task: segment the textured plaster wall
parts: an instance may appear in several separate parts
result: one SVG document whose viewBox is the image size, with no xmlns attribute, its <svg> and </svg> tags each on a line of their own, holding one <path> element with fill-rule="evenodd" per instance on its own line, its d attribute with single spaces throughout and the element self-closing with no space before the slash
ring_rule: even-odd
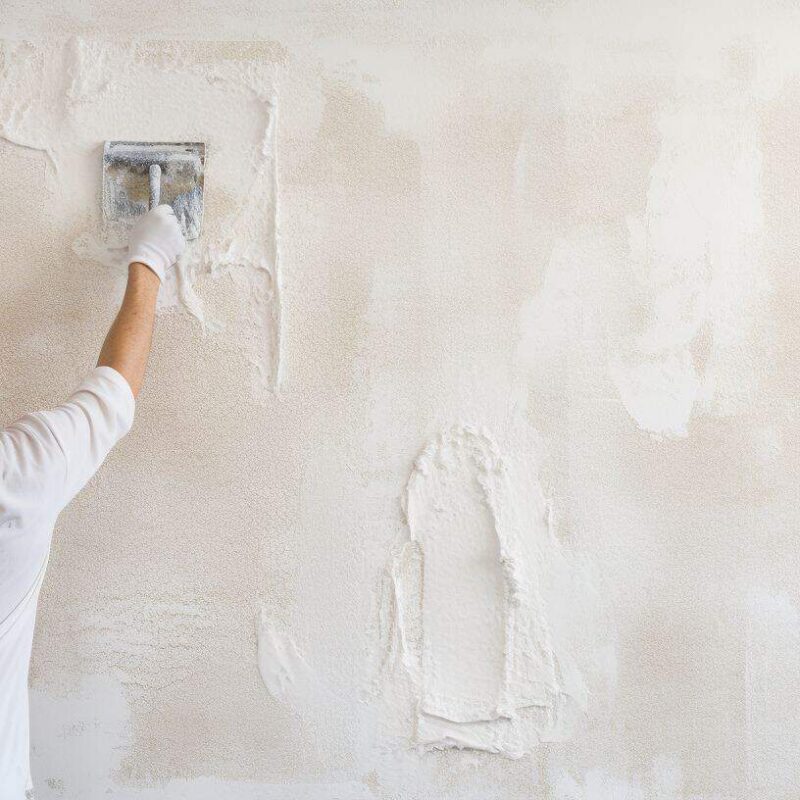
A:
<svg viewBox="0 0 800 800">
<path fill-rule="evenodd" d="M 32 669 L 33 761 L 39 799 L 356 800 L 695 800 L 796 798 L 800 789 L 800 552 L 797 545 L 800 432 L 797 403 L 800 213 L 800 13 L 791 4 L 746 2 L 306 3 L 8 2 L 0 10 L 1 405 L 3 420 L 59 400 L 92 365 L 122 287 L 119 242 L 99 219 L 100 153 L 105 138 L 199 139 L 209 144 L 205 231 L 164 290 L 151 367 L 133 430 L 59 522 L 43 595 Z"/>
</svg>

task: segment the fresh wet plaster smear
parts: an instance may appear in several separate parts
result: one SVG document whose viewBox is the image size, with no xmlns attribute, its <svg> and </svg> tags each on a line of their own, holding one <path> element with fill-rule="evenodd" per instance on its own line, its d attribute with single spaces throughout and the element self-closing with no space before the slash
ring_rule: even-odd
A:
<svg viewBox="0 0 800 800">
<path fill-rule="evenodd" d="M 451 427 L 431 442 L 417 459 L 407 485 L 403 506 L 409 531 L 389 569 L 386 621 L 392 641 L 388 642 L 416 689 L 416 739 L 421 746 L 433 748 L 472 748 L 519 758 L 539 741 L 562 737 L 576 711 L 586 707 L 585 687 L 576 673 L 565 678 L 551 637 L 547 611 L 538 583 L 545 549 L 553 545 L 549 508 L 526 459 L 505 458 L 489 432 L 464 425 Z"/>
<path fill-rule="evenodd" d="M 265 686 L 273 698 L 280 700 L 307 697 L 310 691 L 312 678 L 309 666 L 299 651 L 293 639 L 266 610 L 262 609 L 257 620 L 257 655 L 259 672 Z"/>
</svg>

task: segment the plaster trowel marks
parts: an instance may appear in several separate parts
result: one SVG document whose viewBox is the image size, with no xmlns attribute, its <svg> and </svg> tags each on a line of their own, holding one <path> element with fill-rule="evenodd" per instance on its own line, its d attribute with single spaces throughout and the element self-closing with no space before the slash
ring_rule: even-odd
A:
<svg viewBox="0 0 800 800">
<path fill-rule="evenodd" d="M 547 537 L 547 506 L 537 484 L 526 485 L 526 475 L 513 463 L 503 459 L 491 435 L 460 425 L 438 436 L 418 458 L 408 482 L 404 504 L 409 537 L 400 548 L 389 572 L 393 595 L 389 603 L 395 641 L 391 652 L 397 653 L 416 693 L 416 742 L 427 747 L 468 747 L 518 757 L 556 725 L 563 697 L 557 676 L 558 669 L 538 583 L 538 555 L 542 536 Z"/>
<path fill-rule="evenodd" d="M 0 137 L 22 148 L 44 152 L 58 180 L 47 182 L 52 219 L 68 221 L 81 216 L 79 227 L 64 228 L 63 237 L 73 236 L 73 252 L 88 266 L 93 262 L 113 269 L 121 284 L 126 278 L 125 251 L 131 212 L 143 213 L 149 202 L 149 162 L 137 180 L 115 173 L 111 149 L 106 151 L 105 217 L 96 199 L 100 185 L 101 143 L 110 139 L 170 143 L 157 161 L 162 168 L 161 193 L 163 201 L 172 202 L 191 243 L 168 274 L 159 294 L 159 309 L 179 309 L 193 316 L 214 339 L 216 353 L 226 366 L 232 354 L 252 364 L 253 397 L 261 399 L 281 382 L 282 319 L 281 288 L 277 234 L 276 107 L 269 60 L 225 58 L 225 44 L 157 41 L 125 44 L 73 38 L 65 42 L 16 43 L 0 41 Z M 190 152 L 200 157 L 196 145 L 203 141 L 209 146 L 201 159 L 204 215 L 200 237 L 197 200 L 200 188 L 197 160 L 181 161 L 186 169 L 177 169 L 175 143 L 193 141 Z"/>
<path fill-rule="evenodd" d="M 421 455 L 408 483 L 406 513 L 411 536 L 419 545 L 424 558 L 422 582 L 422 628 L 423 634 L 421 711 L 458 722 L 470 722 L 496 718 L 503 683 L 504 623 L 508 610 L 498 542 L 491 510 L 486 495 L 489 475 L 499 467 L 488 440 L 478 435 L 447 435 Z"/>
</svg>

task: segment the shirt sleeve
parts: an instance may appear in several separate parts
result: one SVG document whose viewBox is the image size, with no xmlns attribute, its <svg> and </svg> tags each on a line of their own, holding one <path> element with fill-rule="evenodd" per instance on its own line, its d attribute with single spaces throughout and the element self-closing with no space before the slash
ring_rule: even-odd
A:
<svg viewBox="0 0 800 800">
<path fill-rule="evenodd" d="M 53 409 L 29 414 L 9 427 L 27 435 L 35 465 L 34 472 L 40 472 L 38 484 L 49 487 L 54 496 L 48 499 L 60 510 L 80 491 L 97 470 L 113 447 L 129 430 L 133 422 L 135 403 L 131 388 L 123 376 L 111 367 L 104 366 L 95 368 L 65 402 Z"/>
</svg>

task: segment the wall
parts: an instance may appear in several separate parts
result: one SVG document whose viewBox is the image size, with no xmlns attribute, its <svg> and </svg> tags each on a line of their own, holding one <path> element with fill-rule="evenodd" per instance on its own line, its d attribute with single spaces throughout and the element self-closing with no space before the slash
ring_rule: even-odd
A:
<svg viewBox="0 0 800 800">
<path fill-rule="evenodd" d="M 61 3 L 8 0 L 0 18 L 0 263 L 3 275 L 0 402 L 4 419 L 61 399 L 92 364 L 122 288 L 121 240 L 99 218 L 101 148 L 105 139 L 203 140 L 208 144 L 206 227 L 163 292 L 151 368 L 133 430 L 59 522 L 41 607 L 32 671 L 33 760 L 39 798 L 208 799 L 642 800 L 796 798 L 800 781 L 800 633 L 796 485 L 800 464 L 797 402 L 800 66 L 798 12 L 788 4 L 572 2 L 464 3 Z"/>
</svg>

